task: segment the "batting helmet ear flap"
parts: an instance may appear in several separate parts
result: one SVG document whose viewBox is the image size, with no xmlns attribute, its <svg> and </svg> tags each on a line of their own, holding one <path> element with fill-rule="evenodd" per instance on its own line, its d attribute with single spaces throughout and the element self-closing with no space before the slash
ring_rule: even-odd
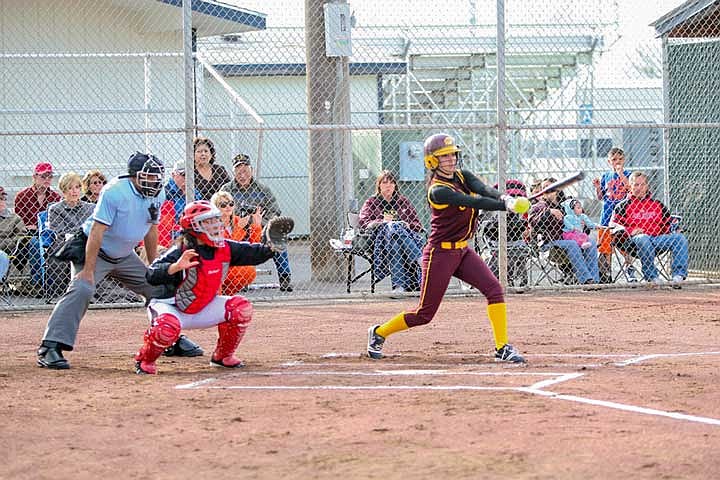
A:
<svg viewBox="0 0 720 480">
<path fill-rule="evenodd" d="M 424 158 L 424 163 L 426 168 L 430 170 L 434 170 L 438 168 L 439 164 L 439 162 L 438 158 L 431 154 L 432 155 L 426 155 Z"/>
</svg>

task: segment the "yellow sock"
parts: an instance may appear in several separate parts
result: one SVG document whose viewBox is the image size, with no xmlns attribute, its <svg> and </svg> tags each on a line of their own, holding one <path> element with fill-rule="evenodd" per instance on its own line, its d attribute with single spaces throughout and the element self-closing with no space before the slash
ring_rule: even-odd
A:
<svg viewBox="0 0 720 480">
<path fill-rule="evenodd" d="M 507 310 L 506 303 L 496 303 L 487 305 L 487 312 L 493 331 L 496 347 L 497 350 L 508 343 L 507 324 Z"/>
<path fill-rule="evenodd" d="M 381 336 L 385 338 L 392 334 L 405 330 L 409 328 L 405 321 L 404 316 L 404 312 L 402 312 L 389 320 L 376 329 L 376 333 Z"/>
</svg>

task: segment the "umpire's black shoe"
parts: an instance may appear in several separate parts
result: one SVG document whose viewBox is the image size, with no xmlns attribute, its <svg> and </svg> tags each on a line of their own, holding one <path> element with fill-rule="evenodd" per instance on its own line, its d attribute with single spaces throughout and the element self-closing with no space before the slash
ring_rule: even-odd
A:
<svg viewBox="0 0 720 480">
<path fill-rule="evenodd" d="M 184 335 L 180 335 L 177 341 L 171 346 L 164 350 L 164 355 L 167 356 L 192 357 L 205 355 L 203 349 L 197 344 Z"/>
<path fill-rule="evenodd" d="M 37 352 L 38 356 L 37 362 L 38 366 L 50 369 L 70 369 L 70 364 L 63 356 L 61 347 L 57 342 L 43 341 Z"/>
</svg>

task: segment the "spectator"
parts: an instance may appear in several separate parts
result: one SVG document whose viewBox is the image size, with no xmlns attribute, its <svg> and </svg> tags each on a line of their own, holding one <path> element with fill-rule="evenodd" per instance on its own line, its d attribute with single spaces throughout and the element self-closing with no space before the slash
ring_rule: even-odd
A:
<svg viewBox="0 0 720 480">
<path fill-rule="evenodd" d="M 424 244 L 422 233 L 424 229 L 410 200 L 398 192 L 396 176 L 391 172 L 385 169 L 377 176 L 375 195 L 368 198 L 363 205 L 359 217 L 359 227 L 363 230 L 372 232 L 373 244 L 373 267 L 377 281 L 390 274 L 393 292 L 415 291 L 419 289 L 421 273 L 419 262 L 422 256 L 422 248 Z"/>
<path fill-rule="evenodd" d="M 593 181 L 596 191 L 597 199 L 603 201 L 603 209 L 599 225 L 608 226 L 615 206 L 626 197 L 629 189 L 629 179 L 630 171 L 624 168 L 625 162 L 624 151 L 618 147 L 612 147 L 608 154 L 608 161 L 611 171 L 604 173 L 601 178 L 595 178 Z"/>
<path fill-rule="evenodd" d="M 82 190 L 83 194 L 80 200 L 93 204 L 97 203 L 101 189 L 107 184 L 107 180 L 103 173 L 96 169 L 88 171 L 82 179 Z"/>
<path fill-rule="evenodd" d="M 15 200 L 15 211 L 23 221 L 28 230 L 36 231 L 38 227 L 37 222 L 37 216 L 39 212 L 46 211 L 50 204 L 60 201 L 62 198 L 60 194 L 52 189 L 50 185 L 54 176 L 53 168 L 51 164 L 46 162 L 42 162 L 35 165 L 33 176 L 33 184 L 17 193 Z"/>
<path fill-rule="evenodd" d="M 548 248 L 555 245 L 565 251 L 572 266 L 575 276 L 580 284 L 590 284 L 599 282 L 598 259 L 597 246 L 593 244 L 588 248 L 583 250 L 574 240 L 566 240 L 562 239 L 564 216 L 558 199 L 565 196 L 563 192 L 553 191 L 543 194 L 540 200 L 532 206 L 529 216 L 529 222 L 532 229 L 532 235 L 540 235 L 542 239 L 542 248 Z M 542 188 L 545 188 L 553 183 L 556 179 L 548 178 L 542 182 Z"/>
<path fill-rule="evenodd" d="M 19 240 L 28 232 L 21 218 L 7 207 L 7 192 L 0 186 L 0 282 L 5 281 L 10 265 L 10 255 L 14 252 Z"/>
<path fill-rule="evenodd" d="M 212 141 L 204 137 L 198 137 L 193 141 L 194 149 L 194 179 L 195 187 L 200 194 L 200 198 L 209 201 L 213 194 L 221 189 L 222 186 L 230 182 L 231 178 L 224 167 L 215 163 L 216 151 Z"/>
<path fill-rule="evenodd" d="M 262 232 L 262 208 L 257 206 L 253 212 L 242 211 L 240 215 L 236 215 L 234 211 L 235 203 L 229 192 L 219 191 L 212 196 L 211 203 L 217 207 L 221 213 L 221 219 L 225 230 L 224 236 L 228 239 L 253 243 L 260 243 Z M 223 282 L 220 293 L 224 295 L 234 295 L 244 289 L 254 281 L 257 273 L 255 265 L 240 265 L 230 267 L 227 276 Z"/>
<path fill-rule="evenodd" d="M 51 256 L 59 249 L 68 234 L 74 234 L 92 213 L 94 208 L 94 204 L 80 200 L 83 180 L 76 172 L 71 172 L 61 176 L 59 180 L 59 188 L 63 196 L 63 200 L 49 206 L 46 227 L 54 233 L 56 239 L 48 248 L 47 270 L 46 274 L 47 282 L 51 287 L 51 298 L 66 289 L 70 279 L 70 266 L 68 262 L 60 261 Z"/>
<path fill-rule="evenodd" d="M 605 173 L 599 178 L 592 180 L 596 190 L 597 199 L 603 201 L 600 223 L 601 227 L 608 227 L 615 206 L 626 197 L 629 187 L 629 179 L 630 171 L 625 169 L 626 160 L 623 149 L 618 147 L 612 147 L 608 153 L 607 159 L 611 170 Z M 612 283 L 611 262 L 612 247 L 611 245 L 612 235 L 609 228 L 599 228 L 598 233 L 600 275 L 604 283 Z M 632 282 L 637 281 L 635 269 L 631 266 L 632 260 L 626 253 L 626 273 L 628 280 Z"/>
<path fill-rule="evenodd" d="M 562 205 L 565 211 L 562 237 L 566 240 L 573 240 L 583 249 L 590 248 L 594 242 L 588 235 L 586 230 L 598 228 L 597 226 L 584 212 L 582 202 L 577 199 L 572 198 L 565 201 Z"/>
<path fill-rule="evenodd" d="M 506 215 L 507 240 L 508 244 L 507 255 L 507 271 L 509 284 L 517 286 L 525 286 L 528 282 L 528 274 L 526 262 L 528 255 L 528 248 L 526 240 L 527 220 L 527 215 L 508 211 Z M 488 219 L 483 231 L 484 237 L 493 248 L 490 257 L 487 261 L 488 266 L 496 277 L 499 275 L 499 265 L 497 248 L 499 239 L 498 216 L 493 212 L 488 212 L 492 216 Z M 506 180 L 505 194 L 515 198 L 527 196 L 525 184 L 519 180 L 513 179 Z M 492 187 L 498 190 L 498 183 Z M 538 191 L 541 182 L 539 181 L 537 187 Z"/>
<path fill-rule="evenodd" d="M 224 185 L 221 189 L 228 192 L 233 196 L 235 204 L 235 213 L 239 214 L 244 210 L 254 211 L 259 206 L 263 214 L 263 226 L 268 220 L 281 214 L 276 198 L 268 187 L 258 182 L 254 178 L 249 156 L 241 153 L 233 158 L 234 180 Z M 280 290 L 286 292 L 292 292 L 293 288 L 291 284 L 291 270 L 287 250 L 274 254 L 273 259 L 277 269 L 280 286 Z"/>
<path fill-rule="evenodd" d="M 158 242 L 160 246 L 168 248 L 174 239 L 179 235 L 180 231 L 179 221 L 186 204 L 186 178 L 185 161 L 179 160 L 174 165 L 170 178 L 164 188 L 165 192 L 166 200 L 161 206 L 161 213 L 160 222 L 158 226 L 159 234 Z M 200 192 L 196 187 L 195 192 L 195 200 L 200 200 Z"/>
<path fill-rule="evenodd" d="M 629 177 L 629 196 L 615 206 L 612 222 L 624 227 L 627 236 L 625 242 L 630 241 L 636 247 L 638 255 L 641 261 L 643 277 L 648 282 L 661 283 L 659 273 L 654 263 L 656 253 L 662 251 L 672 251 L 672 282 L 681 282 L 687 277 L 689 256 L 687 239 L 681 232 L 671 232 L 671 214 L 667 208 L 662 202 L 652 199 L 649 190 L 647 177 L 643 172 L 635 171 Z M 632 249 L 622 248 L 627 251 Z"/>
<path fill-rule="evenodd" d="M 62 198 L 59 193 L 53 190 L 50 185 L 54 176 L 52 164 L 43 161 L 35 166 L 33 176 L 33 185 L 19 191 L 15 199 L 15 211 L 23 221 L 27 229 L 32 233 L 37 232 L 38 226 L 38 214 L 46 210 L 50 204 L 60 201 Z M 36 235 L 28 240 L 25 250 L 20 254 L 31 264 L 29 280 L 23 284 L 22 292 L 31 296 L 41 296 L 42 292 L 42 258 L 40 240 Z"/>
</svg>

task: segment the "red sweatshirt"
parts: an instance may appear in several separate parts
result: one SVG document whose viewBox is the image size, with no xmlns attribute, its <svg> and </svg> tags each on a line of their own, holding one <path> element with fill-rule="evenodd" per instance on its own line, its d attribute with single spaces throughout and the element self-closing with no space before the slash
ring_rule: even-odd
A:
<svg viewBox="0 0 720 480">
<path fill-rule="evenodd" d="M 613 221 L 625 227 L 629 235 L 637 228 L 642 229 L 645 234 L 652 236 L 656 236 L 670 233 L 670 212 L 662 202 L 653 199 L 648 195 L 642 199 L 629 195 L 626 199 L 622 201 L 615 207 L 613 215 Z"/>
</svg>

